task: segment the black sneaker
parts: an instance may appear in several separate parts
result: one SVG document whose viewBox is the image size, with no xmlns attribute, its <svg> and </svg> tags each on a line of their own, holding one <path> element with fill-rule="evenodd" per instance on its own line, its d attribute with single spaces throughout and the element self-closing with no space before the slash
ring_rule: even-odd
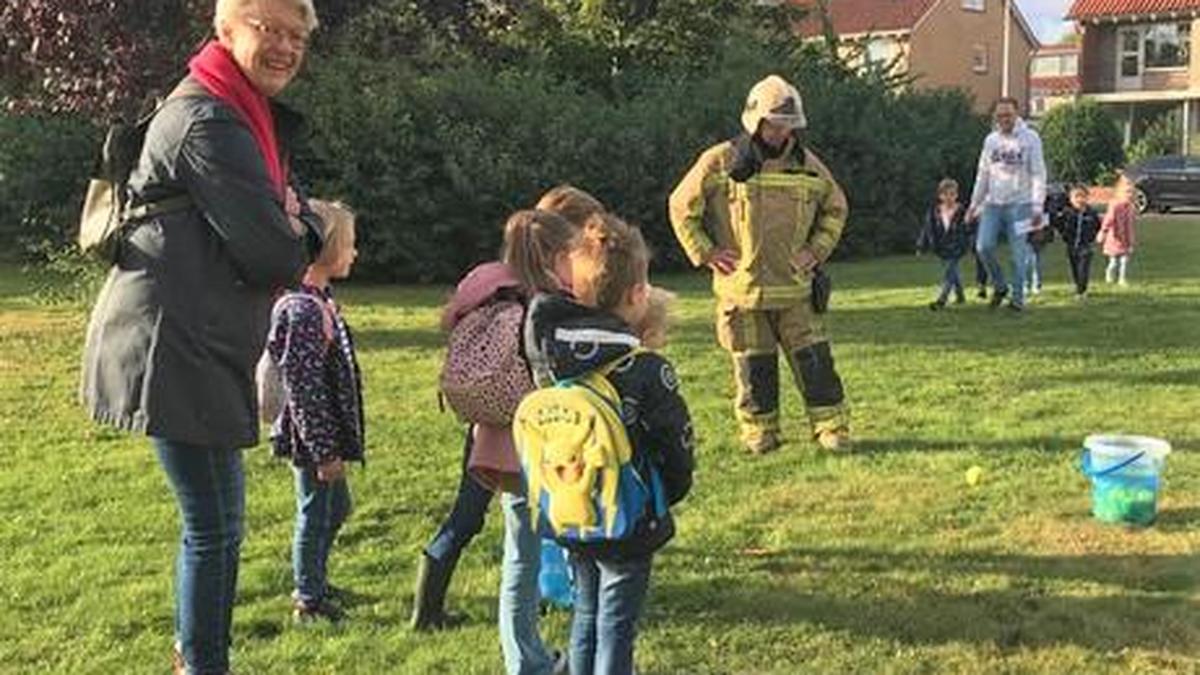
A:
<svg viewBox="0 0 1200 675">
<path fill-rule="evenodd" d="M 936 301 L 931 302 L 928 306 L 931 311 L 938 311 L 944 308 L 945 304 L 943 301 L 934 300 Z"/>
<path fill-rule="evenodd" d="M 298 623 L 306 623 L 322 619 L 328 620 L 332 623 L 337 623 L 345 618 L 345 613 L 339 606 L 327 599 L 314 602 L 306 602 L 298 599 L 293 601 L 293 619 Z"/>
<path fill-rule="evenodd" d="M 986 286 L 980 286 L 976 295 L 978 299 L 988 299 L 988 290 Z"/>
<path fill-rule="evenodd" d="M 964 304 L 966 300 L 964 294 L 958 293 L 955 297 L 955 304 L 959 305 Z"/>
<path fill-rule="evenodd" d="M 1008 289 L 999 289 L 993 293 L 989 303 L 989 307 L 994 310 L 1001 305 L 1008 294 Z"/>
</svg>

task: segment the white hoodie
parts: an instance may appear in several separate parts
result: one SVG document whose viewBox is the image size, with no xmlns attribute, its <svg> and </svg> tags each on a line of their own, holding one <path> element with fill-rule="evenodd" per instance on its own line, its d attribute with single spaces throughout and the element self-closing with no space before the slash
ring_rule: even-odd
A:
<svg viewBox="0 0 1200 675">
<path fill-rule="evenodd" d="M 986 138 L 980 157 L 971 203 L 972 209 L 986 205 L 1033 204 L 1036 211 L 1040 211 L 1045 199 L 1046 185 L 1046 173 L 1041 140 L 1037 133 L 1019 118 L 1011 134 L 1004 134 L 997 130 L 992 131 Z"/>
</svg>

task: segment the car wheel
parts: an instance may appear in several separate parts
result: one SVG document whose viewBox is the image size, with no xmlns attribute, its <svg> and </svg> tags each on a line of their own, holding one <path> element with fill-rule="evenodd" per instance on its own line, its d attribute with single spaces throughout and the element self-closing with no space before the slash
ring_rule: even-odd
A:
<svg viewBox="0 0 1200 675">
<path fill-rule="evenodd" d="M 1150 206 L 1150 201 L 1148 196 L 1143 189 L 1139 187 L 1135 187 L 1133 191 L 1133 203 L 1139 214 L 1145 213 Z"/>
</svg>

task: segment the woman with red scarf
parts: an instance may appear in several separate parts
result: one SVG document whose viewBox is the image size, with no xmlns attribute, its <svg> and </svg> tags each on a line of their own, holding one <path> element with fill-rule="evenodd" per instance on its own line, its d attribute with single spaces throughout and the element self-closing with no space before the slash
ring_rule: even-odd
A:
<svg viewBox="0 0 1200 675">
<path fill-rule="evenodd" d="M 154 117 L 130 183 L 130 202 L 142 215 L 124 228 L 119 255 L 93 308 L 84 352 L 81 394 L 95 420 L 149 436 L 176 499 L 183 524 L 175 575 L 175 673 L 228 673 L 230 636 L 244 508 L 244 486 L 241 449 L 257 444 L 259 430 L 253 368 L 264 347 L 273 295 L 281 287 L 295 284 L 320 248 L 322 224 L 299 195 L 289 168 L 289 151 L 299 131 L 300 117 L 272 100 L 297 74 L 317 20 L 311 0 L 217 0 L 214 24 L 217 37 L 189 62 L 189 73 Z"/>
</svg>

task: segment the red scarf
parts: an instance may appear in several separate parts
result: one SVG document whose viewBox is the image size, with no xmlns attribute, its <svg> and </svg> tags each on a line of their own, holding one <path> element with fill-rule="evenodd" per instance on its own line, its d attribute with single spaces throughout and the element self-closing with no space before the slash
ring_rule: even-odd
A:
<svg viewBox="0 0 1200 675">
<path fill-rule="evenodd" d="M 217 41 L 211 41 L 195 56 L 189 61 L 189 73 L 212 94 L 234 109 L 249 127 L 263 157 L 268 173 L 281 199 L 285 195 L 286 183 L 286 171 L 281 158 L 273 117 L 268 98 L 257 90 L 235 62 L 231 53 Z"/>
</svg>

